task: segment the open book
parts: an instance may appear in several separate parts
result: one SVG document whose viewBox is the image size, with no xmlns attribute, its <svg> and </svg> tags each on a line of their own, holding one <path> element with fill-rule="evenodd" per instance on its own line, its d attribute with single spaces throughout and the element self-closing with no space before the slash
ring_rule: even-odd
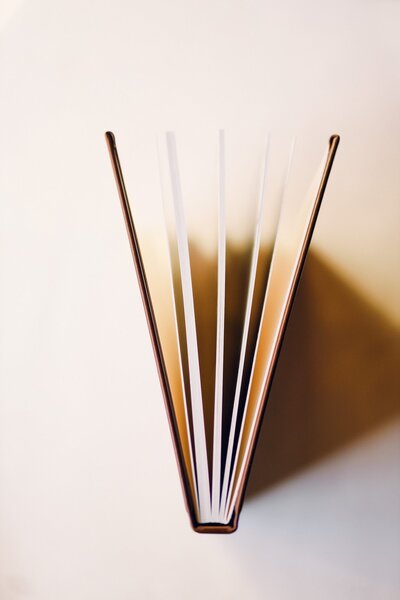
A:
<svg viewBox="0 0 400 600">
<path fill-rule="evenodd" d="M 217 250 L 215 260 L 203 256 L 191 242 L 186 226 L 182 182 L 175 135 L 171 132 L 166 133 L 164 143 L 172 225 L 168 230 L 170 285 L 165 294 L 171 294 L 174 317 L 173 340 L 161 332 L 129 204 L 114 137 L 111 132 L 105 133 L 126 224 L 165 401 L 186 503 L 193 528 L 198 532 L 229 533 L 236 529 L 255 448 L 284 333 L 322 199 L 339 142 L 339 136 L 335 135 L 330 138 L 327 151 L 308 194 L 297 206 L 296 213 L 285 217 L 285 192 L 290 174 L 292 151 L 288 157 L 279 198 L 282 208 L 275 219 L 274 233 L 269 248 L 262 244 L 262 231 L 268 211 L 268 182 L 269 157 L 268 146 L 262 161 L 252 240 L 248 247 L 236 248 L 230 245 L 226 233 L 226 201 L 227 191 L 225 133 L 220 130 L 218 141 L 217 228 Z M 235 286 L 235 276 L 245 261 L 247 266 L 243 286 Z"/>
</svg>

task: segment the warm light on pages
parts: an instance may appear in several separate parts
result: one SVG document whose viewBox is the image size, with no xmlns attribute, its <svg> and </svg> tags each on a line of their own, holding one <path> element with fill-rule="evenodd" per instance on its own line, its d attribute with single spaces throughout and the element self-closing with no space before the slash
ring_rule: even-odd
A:
<svg viewBox="0 0 400 600">
<path fill-rule="evenodd" d="M 294 203 L 288 197 L 287 189 L 295 156 L 294 144 L 289 144 L 278 184 L 273 195 L 270 184 L 274 146 L 268 141 L 260 158 L 259 183 L 252 224 L 252 239 L 246 244 L 235 243 L 229 234 L 228 215 L 232 210 L 230 181 L 233 171 L 227 133 L 220 131 L 217 136 L 215 202 L 215 247 L 208 254 L 192 236 L 187 225 L 184 181 L 177 138 L 173 132 L 167 132 L 160 141 L 158 151 L 167 238 L 166 254 L 159 263 L 159 276 L 154 276 L 154 266 L 144 261 L 132 217 L 113 134 L 108 132 L 106 137 L 125 219 L 165 401 L 186 503 L 193 528 L 198 532 L 229 533 L 236 529 L 263 415 L 288 318 L 339 141 L 336 135 L 330 138 L 327 152 L 307 195 Z"/>
</svg>

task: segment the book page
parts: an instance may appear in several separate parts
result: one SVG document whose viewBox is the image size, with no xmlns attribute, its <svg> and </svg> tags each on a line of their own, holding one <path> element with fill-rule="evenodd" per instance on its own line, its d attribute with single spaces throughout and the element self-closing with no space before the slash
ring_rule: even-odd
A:
<svg viewBox="0 0 400 600">
<path fill-rule="evenodd" d="M 265 201 L 265 193 L 268 157 L 268 146 L 267 146 L 261 172 L 260 185 L 255 227 L 254 239 L 250 267 L 249 279 L 242 337 L 236 383 L 233 404 L 230 427 L 226 458 L 224 468 L 223 484 L 221 494 L 219 519 L 224 520 L 226 499 L 228 491 L 231 469 L 233 451 L 240 397 L 242 385 L 251 315 L 256 278 L 261 236 Z"/>
<path fill-rule="evenodd" d="M 254 437 L 256 423 L 260 414 L 266 384 L 271 375 L 276 355 L 276 346 L 285 314 L 298 274 L 298 268 L 308 235 L 310 224 L 315 208 L 322 177 L 327 161 L 325 156 L 315 179 L 304 201 L 297 210 L 297 214 L 293 212 L 293 207 L 285 202 L 280 222 L 272 260 L 270 276 L 267 289 L 257 346 L 255 361 L 252 373 L 245 415 L 242 425 L 239 446 L 226 515 L 226 519 L 230 518 L 244 473 L 245 466 Z"/>
<path fill-rule="evenodd" d="M 219 174 L 218 181 L 218 252 L 217 261 L 218 265 L 217 274 L 218 278 L 217 299 L 217 320 L 216 343 L 215 386 L 214 407 L 213 463 L 212 474 L 212 521 L 216 522 L 219 520 L 221 475 L 222 420 L 223 386 L 224 346 L 225 311 L 226 242 L 225 201 L 225 134 L 221 129 L 218 140 L 218 170 Z"/>
<path fill-rule="evenodd" d="M 187 354 L 189 369 L 190 392 L 194 442 L 194 451 L 196 466 L 200 521 L 205 522 L 210 521 L 211 515 L 210 490 L 207 453 L 200 372 L 193 292 L 188 239 L 183 210 L 183 202 L 175 137 L 172 132 L 167 132 L 166 141 L 176 228 L 176 235 L 182 291 L 184 319 L 186 328 Z"/>
<path fill-rule="evenodd" d="M 196 482 L 189 423 L 187 413 L 187 400 L 184 387 L 180 346 L 177 342 L 176 311 L 172 287 L 172 280 L 167 247 L 161 231 L 160 236 L 160 244 L 155 244 L 153 235 L 143 235 L 140 241 L 143 258 L 146 269 L 146 274 L 150 292 L 166 369 L 171 392 L 171 396 L 177 424 L 186 470 L 193 499 L 195 512 L 198 513 L 197 487 Z"/>
</svg>

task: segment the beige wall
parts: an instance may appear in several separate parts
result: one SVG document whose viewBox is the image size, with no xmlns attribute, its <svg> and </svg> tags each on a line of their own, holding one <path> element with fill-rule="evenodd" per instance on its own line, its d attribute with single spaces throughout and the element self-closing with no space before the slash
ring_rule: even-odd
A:
<svg viewBox="0 0 400 600">
<path fill-rule="evenodd" d="M 396 350 L 392 323 L 399 320 L 399 52 L 399 3 L 394 1 L 176 1 L 7 1 L 1 21 L 0 258 L 0 599 L 69 600 L 155 598 L 396 598 L 399 590 L 399 444 L 394 363 Z M 273 418 L 286 443 L 265 456 L 268 473 L 280 452 L 289 459 L 245 506 L 239 531 L 231 538 L 197 537 L 189 530 L 144 318 L 102 134 L 108 128 L 118 133 L 130 191 L 158 194 L 158 181 L 139 184 L 140 148 L 149 153 L 154 130 L 186 127 L 195 121 L 203 126 L 271 127 L 273 131 L 295 132 L 313 148 L 337 131 L 343 138 L 312 248 L 328 261 L 322 271 L 309 269 L 309 296 L 302 302 L 298 320 L 310 326 L 293 333 L 286 354 L 294 386 L 278 385 L 273 406 L 293 406 L 293 411 Z M 320 440 L 317 434 L 328 421 L 334 425 Z M 306 352 L 298 337 L 309 340 Z"/>
</svg>

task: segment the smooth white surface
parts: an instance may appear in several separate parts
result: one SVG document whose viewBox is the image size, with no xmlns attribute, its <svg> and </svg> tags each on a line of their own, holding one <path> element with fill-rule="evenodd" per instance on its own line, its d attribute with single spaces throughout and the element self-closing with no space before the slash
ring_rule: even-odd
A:
<svg viewBox="0 0 400 600">
<path fill-rule="evenodd" d="M 315 244 L 364 293 L 393 320 L 398 310 L 398 277 L 393 276 L 398 263 L 399 181 L 399 3 L 391 1 L 302 2 L 162 0 L 105 2 L 32 0 L 6 4 L 1 34 L 0 369 L 0 600 L 121 600 L 137 598 L 345 598 L 354 599 L 397 598 L 399 590 L 399 426 L 393 422 L 245 505 L 238 533 L 231 537 L 195 536 L 188 525 L 147 330 L 103 135 L 107 128 L 117 132 L 129 193 L 136 199 L 159 194 L 159 183 L 144 177 L 134 149 L 154 147 L 150 131 L 199 122 L 218 127 L 262 122 L 310 136 L 310 148 L 334 132 L 342 133 L 342 143 L 316 234 Z"/>
</svg>

